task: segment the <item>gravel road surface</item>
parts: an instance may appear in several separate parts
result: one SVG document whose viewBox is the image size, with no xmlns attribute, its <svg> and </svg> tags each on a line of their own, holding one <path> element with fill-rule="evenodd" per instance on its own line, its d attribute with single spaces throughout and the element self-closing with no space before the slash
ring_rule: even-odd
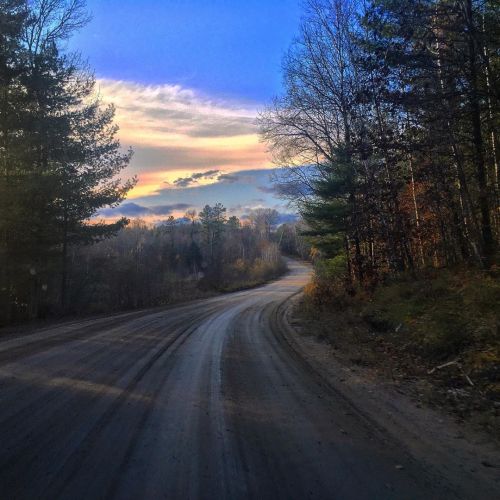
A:
<svg viewBox="0 0 500 500">
<path fill-rule="evenodd" d="M 356 404 L 320 381 L 298 358 L 280 334 L 286 302 L 300 291 L 311 275 L 308 266 L 291 262 L 289 275 L 264 287 L 172 307 L 69 322 L 20 336 L 7 336 L 0 343 L 0 499 L 211 499 L 392 499 L 442 499 L 462 497 L 461 478 L 453 480 L 411 455 L 403 444 L 356 409 Z"/>
</svg>

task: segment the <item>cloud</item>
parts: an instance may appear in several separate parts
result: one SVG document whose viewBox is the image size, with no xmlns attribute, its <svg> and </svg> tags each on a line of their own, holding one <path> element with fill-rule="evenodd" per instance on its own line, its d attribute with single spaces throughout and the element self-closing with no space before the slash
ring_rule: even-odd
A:
<svg viewBox="0 0 500 500">
<path fill-rule="evenodd" d="M 178 187 L 179 187 L 183 188 L 188 187 L 195 182 L 192 178 L 193 177 L 188 177 L 184 178 L 179 178 L 175 180 L 174 181 L 173 183 Z"/>
<path fill-rule="evenodd" d="M 138 185 L 129 193 L 128 200 L 118 207 L 100 210 L 100 217 L 139 217 L 157 223 L 171 215 L 179 218 L 189 208 L 199 209 L 205 205 L 219 202 L 236 209 L 232 212 L 237 215 L 256 208 L 274 207 L 282 212 L 287 211 L 285 205 L 277 198 L 275 189 L 270 186 L 270 176 L 276 172 L 267 154 L 265 146 L 259 140 L 256 118 L 261 105 L 235 100 L 212 98 L 200 92 L 177 85 L 147 85 L 131 82 L 102 79 L 98 81 L 103 103 L 114 103 L 116 110 L 115 122 L 121 127 L 118 134 L 123 147 L 132 146 L 135 153 L 130 166 L 121 176 L 138 175 Z"/>
<path fill-rule="evenodd" d="M 162 187 L 149 197 L 152 201 L 156 198 L 178 196 L 183 198 L 188 197 L 196 193 L 215 191 L 220 192 L 236 192 L 243 189 L 253 194 L 252 199 L 262 194 L 258 186 L 263 186 L 265 182 L 269 182 L 269 178 L 277 169 L 270 169 L 266 170 L 258 169 L 253 169 L 249 170 L 241 170 L 235 174 L 231 173 L 219 173 L 213 170 L 178 178 L 171 182 L 164 182 Z M 201 180 L 205 181 L 208 180 L 211 182 L 197 182 Z M 227 184 L 232 184 L 231 188 L 228 188 Z M 175 193 L 177 191 L 183 191 L 179 194 Z M 141 201 L 147 198 L 142 196 Z M 184 188 L 181 190 L 177 189 L 180 187 Z"/>
<path fill-rule="evenodd" d="M 193 177 L 192 173 L 201 174 L 210 170 L 220 169 L 227 173 L 259 168 L 269 168 L 271 164 L 264 146 L 259 140 L 256 121 L 259 105 L 235 100 L 217 99 L 178 85 L 147 85 L 131 82 L 100 79 L 98 83 L 102 100 L 106 103 L 113 103 L 116 108 L 116 121 L 120 128 L 119 137 L 124 147 L 132 146 L 136 153 L 127 174 L 137 174 L 139 179 L 137 187 L 130 193 L 129 198 L 141 197 L 148 193 L 153 194 L 159 189 L 165 180 L 172 182 L 177 179 Z"/>
<path fill-rule="evenodd" d="M 226 100 L 211 98 L 193 90 L 176 85 L 167 84 L 159 85 L 145 85 L 132 82 L 103 79 L 98 81 L 102 96 L 111 96 L 118 110 L 123 110 L 122 114 L 124 118 L 141 119 L 135 123 L 139 126 L 145 125 L 152 132 L 154 137 L 159 133 L 168 134 L 174 139 L 180 136 L 187 136 L 196 139 L 211 139 L 219 137 L 235 137 L 255 134 L 256 129 L 255 120 L 257 112 L 257 107 L 249 104 Z"/>
<path fill-rule="evenodd" d="M 159 175 L 158 182 L 162 182 L 161 187 L 156 190 L 154 194 L 148 193 L 131 201 L 126 201 L 117 207 L 102 209 L 98 216 L 109 218 L 115 218 L 121 216 L 151 219 L 155 216 L 168 215 L 180 216 L 189 208 L 200 210 L 206 203 L 212 205 L 219 202 L 223 203 L 233 213 L 237 215 L 256 208 L 272 207 L 284 212 L 286 205 L 276 198 L 273 193 L 265 193 L 258 189 L 276 175 L 276 169 L 260 170 L 261 169 L 243 170 L 236 174 L 218 173 L 215 169 L 200 172 L 194 175 L 196 182 L 191 182 L 192 176 L 187 177 L 186 187 L 179 188 L 180 182 L 174 184 L 161 181 L 161 175 L 151 173 L 147 175 Z"/>
<path fill-rule="evenodd" d="M 169 205 L 162 205 L 149 207 L 150 212 L 155 215 L 169 215 L 175 211 L 186 210 L 192 206 L 186 203 L 176 203 Z"/>
<path fill-rule="evenodd" d="M 274 186 L 258 186 L 257 189 L 263 193 L 274 194 L 278 192 L 278 189 Z"/>
<path fill-rule="evenodd" d="M 193 184 L 197 184 L 199 180 L 205 179 L 206 180 L 210 180 L 216 178 L 220 171 L 218 170 L 208 170 L 210 171 L 195 173 L 191 174 L 191 176 L 178 178 L 172 182 L 173 184 L 181 188 L 185 188 L 190 186 Z"/>
<path fill-rule="evenodd" d="M 217 177 L 219 182 L 223 182 L 231 184 L 239 181 L 241 178 L 240 176 L 233 174 L 222 174 Z"/>
<path fill-rule="evenodd" d="M 191 178 L 192 177 L 195 180 L 203 178 L 212 178 L 216 176 L 220 171 L 218 170 L 210 170 L 206 172 L 196 173 L 192 174 Z"/>
<path fill-rule="evenodd" d="M 143 206 L 141 206 L 135 203 L 125 203 L 119 206 L 111 208 L 107 208 L 100 210 L 99 214 L 100 216 L 109 217 L 123 216 L 130 217 L 138 217 L 147 214 L 149 211 L 149 209 Z"/>
<path fill-rule="evenodd" d="M 118 206 L 119 207 L 108 208 L 101 210 L 98 215 L 102 217 L 109 218 L 124 216 L 127 217 L 137 217 L 160 216 L 173 214 L 173 212 L 185 210 L 191 207 L 191 205 L 184 203 L 178 203 L 167 205 L 159 205 L 147 207 L 132 202 L 128 202 Z"/>
</svg>

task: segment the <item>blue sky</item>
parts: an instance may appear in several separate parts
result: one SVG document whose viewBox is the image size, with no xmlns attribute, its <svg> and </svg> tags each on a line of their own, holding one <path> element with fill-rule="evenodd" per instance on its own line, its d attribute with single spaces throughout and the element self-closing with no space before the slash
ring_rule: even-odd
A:
<svg viewBox="0 0 500 500">
<path fill-rule="evenodd" d="M 116 120 L 120 128 L 119 137 L 124 147 L 131 147 L 137 152 L 125 176 L 137 175 L 140 181 L 127 200 L 129 213 L 172 212 L 178 214 L 187 207 L 199 209 L 206 203 L 223 202 L 234 214 L 243 215 L 253 207 L 272 206 L 286 212 L 285 202 L 274 197 L 269 180 L 273 165 L 264 145 L 259 140 L 256 119 L 258 114 L 281 90 L 281 59 L 299 29 L 301 0 L 87 0 L 87 5 L 93 17 L 92 22 L 68 42 L 70 50 L 78 50 L 94 69 L 103 102 L 113 102 L 117 108 Z M 175 182 L 194 176 L 194 183 Z M 237 175 L 239 179 L 229 182 L 227 175 Z M 203 176 L 214 170 L 217 175 Z M 114 214 L 107 209 L 106 216 Z"/>
<path fill-rule="evenodd" d="M 266 102 L 281 89 L 280 65 L 282 56 L 297 31 L 300 15 L 300 0 L 86 0 L 93 17 L 93 22 L 73 39 L 72 44 L 86 55 L 100 77 L 129 80 L 139 83 L 177 84 L 213 95 Z"/>
</svg>

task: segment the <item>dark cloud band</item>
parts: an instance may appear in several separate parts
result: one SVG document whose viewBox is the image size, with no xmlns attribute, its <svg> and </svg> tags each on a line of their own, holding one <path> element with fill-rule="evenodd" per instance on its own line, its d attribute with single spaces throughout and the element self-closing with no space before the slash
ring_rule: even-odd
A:
<svg viewBox="0 0 500 500">
<path fill-rule="evenodd" d="M 174 211 L 185 210 L 191 207 L 191 205 L 184 203 L 179 203 L 167 205 L 160 205 L 147 207 L 131 202 L 129 203 L 125 203 L 117 207 L 104 209 L 100 211 L 99 215 L 105 217 L 114 217 L 118 216 L 133 217 L 142 217 L 154 215 L 159 216 L 172 214 Z"/>
</svg>

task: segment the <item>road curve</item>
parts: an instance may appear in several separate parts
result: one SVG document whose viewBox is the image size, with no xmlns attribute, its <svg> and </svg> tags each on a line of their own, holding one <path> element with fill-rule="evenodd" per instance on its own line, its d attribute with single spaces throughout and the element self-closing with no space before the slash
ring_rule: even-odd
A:
<svg viewBox="0 0 500 500">
<path fill-rule="evenodd" d="M 288 276 L 260 288 L 165 309 L 139 312 L 68 323 L 0 342 L 0 499 L 91 499 L 106 498 L 129 499 L 232 499 L 245 498 L 268 499 L 406 499 L 455 498 L 458 493 L 410 457 L 400 445 L 356 411 L 343 397 L 327 389 L 302 366 L 279 334 L 282 305 L 302 288 L 310 276 L 308 267 L 292 262 Z"/>
</svg>

